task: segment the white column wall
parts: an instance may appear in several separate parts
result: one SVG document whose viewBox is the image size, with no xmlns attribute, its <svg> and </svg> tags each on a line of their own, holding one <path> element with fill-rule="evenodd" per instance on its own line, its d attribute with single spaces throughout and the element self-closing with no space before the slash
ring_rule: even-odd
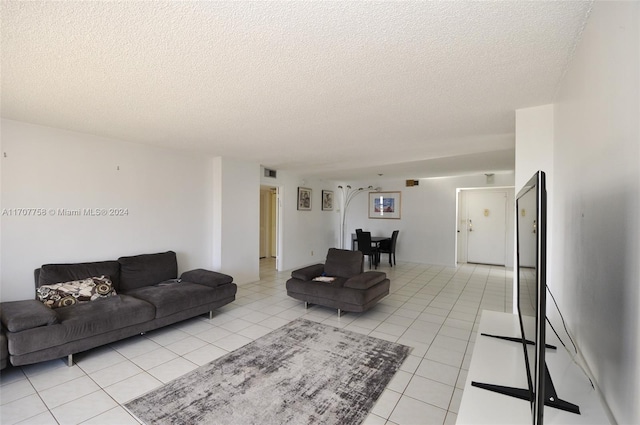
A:
<svg viewBox="0 0 640 425">
<path fill-rule="evenodd" d="M 215 183 L 213 190 L 213 203 L 216 207 L 212 219 L 214 223 L 213 236 L 214 243 L 213 262 L 221 272 L 231 275 L 236 283 L 240 284 L 259 280 L 259 217 L 260 165 L 232 159 L 216 157 L 214 161 L 213 179 Z"/>
</svg>

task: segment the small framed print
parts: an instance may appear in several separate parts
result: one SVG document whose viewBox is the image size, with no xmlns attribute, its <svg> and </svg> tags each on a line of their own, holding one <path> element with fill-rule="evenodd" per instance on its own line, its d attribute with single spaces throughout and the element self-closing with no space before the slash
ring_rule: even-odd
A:
<svg viewBox="0 0 640 425">
<path fill-rule="evenodd" d="M 311 197 L 312 189 L 302 187 L 298 187 L 298 210 L 303 211 L 311 211 Z"/>
<path fill-rule="evenodd" d="M 401 192 L 369 192 L 369 218 L 394 219 L 401 219 Z"/>
<path fill-rule="evenodd" d="M 332 211 L 334 207 L 333 208 L 334 198 L 334 192 L 332 191 L 326 190 L 322 190 L 322 208 L 320 208 L 324 211 Z"/>
</svg>

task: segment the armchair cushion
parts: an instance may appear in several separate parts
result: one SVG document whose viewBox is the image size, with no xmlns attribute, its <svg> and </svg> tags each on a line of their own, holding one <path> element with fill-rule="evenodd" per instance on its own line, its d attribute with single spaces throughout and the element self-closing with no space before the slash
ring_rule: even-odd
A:
<svg viewBox="0 0 640 425">
<path fill-rule="evenodd" d="M 364 263 L 362 252 L 358 251 L 341 250 L 334 248 L 330 248 L 328 252 L 324 267 L 324 271 L 327 276 L 333 276 L 349 278 L 354 276 L 363 272 Z"/>
<path fill-rule="evenodd" d="M 367 289 L 382 281 L 386 279 L 386 274 L 383 272 L 368 271 L 350 278 L 344 283 L 344 288 L 363 289 Z"/>
<path fill-rule="evenodd" d="M 189 271 L 185 272 L 179 277 L 182 281 L 194 283 L 211 287 L 218 287 L 218 286 L 230 283 L 234 280 L 232 277 L 228 275 L 216 272 L 203 269 L 196 269 Z"/>
<path fill-rule="evenodd" d="M 296 270 L 291 273 L 292 278 L 298 279 L 304 281 L 311 281 L 315 277 L 320 276 L 324 273 L 325 267 L 323 264 L 317 264 L 309 266 Z"/>
<path fill-rule="evenodd" d="M 58 323 L 58 317 L 55 311 L 51 309 L 41 302 L 36 300 L 24 300 L 20 301 L 12 301 L 2 303 L 2 309 L 0 316 L 3 325 L 11 332 L 18 332 L 36 327 L 52 325 Z"/>
</svg>

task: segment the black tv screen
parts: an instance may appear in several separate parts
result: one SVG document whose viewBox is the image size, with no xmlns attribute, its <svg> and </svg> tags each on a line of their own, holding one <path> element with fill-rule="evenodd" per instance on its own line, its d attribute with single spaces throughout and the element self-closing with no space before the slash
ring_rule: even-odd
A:
<svg viewBox="0 0 640 425">
<path fill-rule="evenodd" d="M 527 388 L 511 387 L 472 381 L 471 385 L 494 392 L 528 401 L 531 408 L 531 423 L 535 425 L 543 425 L 544 405 L 579 414 L 579 407 L 558 397 L 545 361 L 545 350 L 557 348 L 546 343 L 546 298 L 547 286 L 546 282 L 547 270 L 547 205 L 546 176 L 544 172 L 538 170 L 516 195 L 516 271 L 517 307 L 521 333 L 520 337 L 499 335 L 481 334 L 484 336 L 521 343 L 526 374 L 528 384 Z"/>
<path fill-rule="evenodd" d="M 521 331 L 524 357 L 532 415 L 532 424 L 537 425 L 542 424 L 545 398 L 545 369 L 546 267 L 546 179 L 544 171 L 537 171 L 516 196 L 516 221 L 517 271 L 518 313 Z M 527 341 L 534 341 L 529 345 Z"/>
<path fill-rule="evenodd" d="M 546 342 L 546 327 L 547 259 L 547 203 L 546 174 L 542 171 L 537 171 L 516 196 L 516 241 L 517 251 L 516 255 L 517 275 L 518 309 L 524 358 L 532 416 L 532 424 L 543 425 L 544 405 L 578 414 L 580 413 L 579 407 L 558 397 L 545 360 L 546 349 L 551 347 Z"/>
<path fill-rule="evenodd" d="M 527 388 L 510 387 L 488 383 L 472 381 L 471 385 L 479 388 L 528 401 L 531 407 L 531 424 L 542 425 L 545 405 L 570 412 L 580 414 L 580 408 L 576 405 L 560 399 L 555 390 L 545 359 L 545 349 L 556 350 L 555 346 L 546 344 L 546 333 L 547 253 L 547 200 L 546 175 L 542 170 L 533 175 L 516 196 L 516 281 L 518 316 L 520 324 L 520 336 L 481 334 L 485 336 L 522 344 L 523 359 L 527 377 Z"/>
</svg>

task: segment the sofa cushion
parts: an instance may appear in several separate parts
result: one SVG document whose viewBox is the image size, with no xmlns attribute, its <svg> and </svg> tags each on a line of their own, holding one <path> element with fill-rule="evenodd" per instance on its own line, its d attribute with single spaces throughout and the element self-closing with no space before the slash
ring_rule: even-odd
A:
<svg viewBox="0 0 640 425">
<path fill-rule="evenodd" d="M 363 272 L 364 261 L 362 252 L 358 251 L 340 250 L 341 249 L 330 248 L 328 252 L 326 261 L 324 267 L 324 271 L 327 276 L 332 276 L 349 278 Z"/>
<path fill-rule="evenodd" d="M 154 285 L 164 281 L 177 278 L 178 269 L 177 264 L 176 253 L 172 251 L 168 251 L 163 253 L 147 254 L 132 256 L 121 257 L 117 260 L 120 264 L 120 291 L 127 292 L 137 288 Z"/>
<path fill-rule="evenodd" d="M 181 280 L 186 282 L 195 283 L 212 287 L 216 288 L 215 287 L 226 284 L 231 283 L 233 280 L 232 276 L 208 270 L 202 269 L 195 269 L 184 273 L 180 276 Z"/>
<path fill-rule="evenodd" d="M 48 285 L 41 285 L 36 291 L 38 300 L 44 303 L 47 307 L 56 308 L 68 306 L 79 303 L 94 301 L 98 299 L 117 295 L 109 278 L 105 276 L 99 276 L 86 279 Z"/>
<path fill-rule="evenodd" d="M 118 295 L 89 303 L 78 304 L 53 310 L 58 315 L 58 323 L 50 326 L 28 329 L 22 332 L 8 334 L 9 342 L 9 350 L 12 355 L 20 355 L 41 350 L 109 332 L 153 320 L 156 311 L 152 305 L 144 301 L 124 295 Z M 48 310 L 43 304 L 38 303 Z"/>
<path fill-rule="evenodd" d="M 3 325 L 11 332 L 19 332 L 28 329 L 56 324 L 58 320 L 56 312 L 44 305 L 43 303 L 36 300 L 23 300 L 19 301 L 2 302 L 0 316 Z"/>
<path fill-rule="evenodd" d="M 228 284 L 213 288 L 204 285 L 182 281 L 183 282 L 163 283 L 153 286 L 148 286 L 135 289 L 127 292 L 127 294 L 145 301 L 155 306 L 156 312 L 155 317 L 160 318 L 168 316 L 185 310 L 214 302 L 228 297 L 234 295 L 237 288 L 235 284 Z"/>
<path fill-rule="evenodd" d="M 36 271 L 37 279 L 36 286 L 47 285 L 64 282 L 79 280 L 89 278 L 93 276 L 109 276 L 115 289 L 119 289 L 120 264 L 116 261 L 102 261 L 100 262 L 77 263 L 69 264 L 46 264 Z"/>
<path fill-rule="evenodd" d="M 0 330 L 0 369 L 4 369 L 7 366 L 8 362 L 9 353 L 8 352 L 8 345 L 6 336 L 4 332 L 4 330 Z"/>
</svg>

